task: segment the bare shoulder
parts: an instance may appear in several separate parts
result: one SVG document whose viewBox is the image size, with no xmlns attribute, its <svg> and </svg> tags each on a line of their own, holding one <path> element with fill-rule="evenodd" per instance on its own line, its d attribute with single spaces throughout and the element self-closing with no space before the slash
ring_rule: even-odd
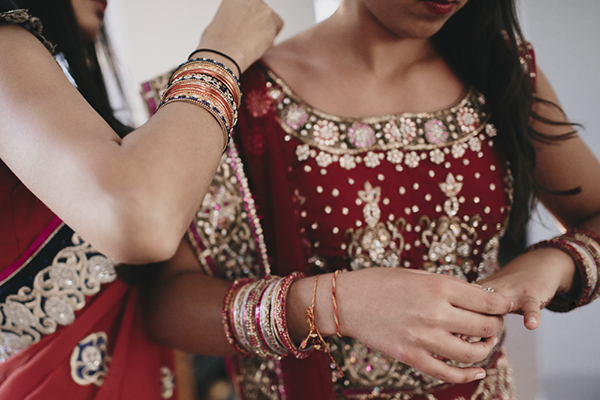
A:
<svg viewBox="0 0 600 400">
<path fill-rule="evenodd" d="M 294 77 L 309 69 L 314 69 L 314 64 L 315 56 L 318 50 L 310 44 L 314 42 L 314 28 L 292 37 L 275 46 L 266 53 L 263 59 L 276 73 L 286 79 Z"/>
</svg>

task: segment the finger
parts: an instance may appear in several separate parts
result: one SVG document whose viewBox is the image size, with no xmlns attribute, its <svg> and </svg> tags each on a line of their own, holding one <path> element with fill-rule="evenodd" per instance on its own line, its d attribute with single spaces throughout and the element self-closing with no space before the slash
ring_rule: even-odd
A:
<svg viewBox="0 0 600 400">
<path fill-rule="evenodd" d="M 490 291 L 484 290 L 476 285 L 473 285 L 457 281 L 456 290 L 452 292 L 450 300 L 453 305 L 464 309 L 484 314 L 493 315 L 505 315 L 512 309 L 512 304 L 510 300 L 501 294 Z"/>
<path fill-rule="evenodd" d="M 490 340 L 479 341 L 471 343 L 449 333 L 448 337 L 431 344 L 431 350 L 438 355 L 438 358 L 444 358 L 467 364 L 472 364 L 483 360 L 487 358 L 499 341 L 497 337 L 490 338 Z"/>
<path fill-rule="evenodd" d="M 409 365 L 426 374 L 444 382 L 459 384 L 463 384 L 478 380 L 485 378 L 486 374 L 484 369 L 476 367 L 461 368 L 448 365 L 440 358 L 434 358 L 432 354 L 423 350 L 414 356 L 418 361 Z"/>
<path fill-rule="evenodd" d="M 528 297 L 522 304 L 522 309 L 524 317 L 524 324 L 527 329 L 533 330 L 538 328 L 541 320 L 541 311 L 539 306 L 539 302 L 533 297 Z"/>
<path fill-rule="evenodd" d="M 461 309 L 455 309 L 455 312 L 450 313 L 448 320 L 441 324 L 443 328 L 450 332 L 463 335 L 479 337 L 491 337 L 497 335 L 504 326 L 504 317 L 493 315 L 484 315 Z"/>
</svg>

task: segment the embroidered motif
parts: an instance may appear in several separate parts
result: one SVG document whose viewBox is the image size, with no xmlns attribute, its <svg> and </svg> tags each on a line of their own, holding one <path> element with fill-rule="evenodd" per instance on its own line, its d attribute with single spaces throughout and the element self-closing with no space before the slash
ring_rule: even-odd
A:
<svg viewBox="0 0 600 400">
<path fill-rule="evenodd" d="M 22 9 L 18 9 L 0 13 L 0 22 L 16 23 L 21 25 L 36 36 L 53 55 L 54 53 L 54 47 L 42 34 L 42 30 L 43 28 L 40 19 L 29 14 L 27 10 Z"/>
<path fill-rule="evenodd" d="M 399 267 L 401 260 L 401 253 L 404 246 L 404 238 L 400 232 L 404 227 L 406 223 L 403 218 L 399 218 L 393 223 L 389 221 L 386 223 L 380 222 L 381 212 L 379 205 L 381 194 L 381 187 L 374 187 L 367 181 L 363 190 L 358 192 L 358 198 L 364 203 L 363 212 L 364 220 L 367 225 L 364 229 L 348 229 L 345 234 L 351 239 L 347 251 L 351 268 L 355 270 L 382 266 L 392 268 Z"/>
<path fill-rule="evenodd" d="M 255 90 L 246 94 L 244 99 L 244 103 L 251 114 L 254 118 L 258 118 L 263 116 L 267 114 L 272 108 L 273 104 L 273 99 L 267 95 L 266 90 Z"/>
<path fill-rule="evenodd" d="M 231 143 L 227 153 L 223 155 L 221 162 L 207 194 L 204 199 L 202 205 L 196 215 L 192 227 L 188 231 L 188 236 L 194 245 L 199 260 L 207 274 L 219 276 L 232 280 L 242 277 L 259 277 L 270 274 L 270 265 L 267 257 L 262 230 L 255 207 L 235 144 Z"/>
<path fill-rule="evenodd" d="M 102 284 L 114 281 L 117 277 L 113 261 L 98 253 L 92 246 L 74 233 L 71 240 L 74 245 L 60 250 L 50 265 L 36 274 L 32 287 L 21 287 L 16 294 L 8 295 L 4 302 L 0 304 L 0 363 L 30 345 L 41 340 L 42 336 L 54 333 L 59 327 L 71 324 L 75 319 L 75 311 L 82 309 L 86 303 L 86 296 L 91 296 L 99 292 Z"/>
<path fill-rule="evenodd" d="M 173 373 L 168 367 L 164 366 L 160 368 L 161 378 L 161 399 L 171 399 L 174 393 L 175 387 L 175 378 Z"/>
<path fill-rule="evenodd" d="M 239 370 L 238 378 L 234 383 L 238 388 L 238 393 L 244 393 L 244 400 L 286 400 L 287 397 L 284 388 L 282 366 L 281 361 L 273 360 L 264 360 L 254 357 L 247 357 L 237 356 L 233 358 L 235 367 Z"/>
<path fill-rule="evenodd" d="M 332 340 L 331 350 L 334 355 L 343 354 L 343 360 L 351 363 L 341 367 L 345 374 L 345 378 L 340 378 L 335 365 L 331 366 L 335 389 L 339 399 L 350 400 L 366 400 L 375 398 L 384 400 L 411 400 L 416 396 L 423 396 L 428 400 L 438 400 L 435 392 L 447 388 L 449 385 L 437 380 L 391 358 L 370 350 L 360 342 L 350 338 L 340 339 L 335 336 Z M 479 366 L 489 366 L 495 370 L 480 381 L 474 394 L 468 400 L 514 400 L 516 395 L 512 379 L 512 370 L 504 349 L 498 348 L 487 359 L 474 365 Z M 463 367 L 466 366 L 452 361 L 450 365 Z"/>
<path fill-rule="evenodd" d="M 93 384 L 101 386 L 108 371 L 108 365 L 110 362 L 111 358 L 107 353 L 107 335 L 103 332 L 91 334 L 79 342 L 73 351 L 70 362 L 72 379 L 78 384 L 82 386 Z"/>
</svg>

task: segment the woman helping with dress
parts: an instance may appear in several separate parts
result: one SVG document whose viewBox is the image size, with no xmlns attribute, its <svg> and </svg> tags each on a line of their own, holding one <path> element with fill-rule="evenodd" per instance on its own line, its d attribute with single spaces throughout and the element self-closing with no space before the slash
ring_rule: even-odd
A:
<svg viewBox="0 0 600 400">
<path fill-rule="evenodd" d="M 232 147 L 223 159 L 211 188 L 175 258 L 166 264 L 147 311 L 152 335 L 164 344 L 203 354 L 230 355 L 233 381 L 242 399 L 400 399 L 404 400 L 515 399 L 510 368 L 503 346 L 502 316 L 509 312 L 523 313 L 526 328 L 537 329 L 544 305 L 566 310 L 593 300 L 598 292 L 598 180 L 600 165 L 574 131 L 544 75 L 536 67 L 532 49 L 522 38 L 511 1 L 345 0 L 331 18 L 274 48 L 242 77 L 246 93 Z M 541 244 L 501 269 L 497 263 L 500 237 L 516 233 L 528 219 L 532 196 L 543 202 L 570 231 L 563 236 Z"/>
<path fill-rule="evenodd" d="M 225 0 L 186 66 L 204 67 L 204 74 L 221 83 L 221 92 L 208 91 L 209 83 L 197 81 L 188 92 L 198 94 L 195 102 L 184 96 L 167 100 L 159 113 L 138 129 L 130 130 L 113 117 L 93 43 L 100 31 L 107 1 L 79 0 L 70 1 L 0 0 L 0 75 L 0 393 L 1 399 L 156 399 L 177 397 L 171 349 L 162 348 L 147 337 L 142 324 L 140 290 L 118 278 L 115 267 L 120 263 L 145 263 L 165 260 L 173 254 L 211 180 L 227 140 L 228 130 L 233 123 L 234 103 L 217 103 L 237 90 L 238 64 L 242 72 L 269 47 L 282 24 L 278 17 L 260 0 Z"/>
</svg>

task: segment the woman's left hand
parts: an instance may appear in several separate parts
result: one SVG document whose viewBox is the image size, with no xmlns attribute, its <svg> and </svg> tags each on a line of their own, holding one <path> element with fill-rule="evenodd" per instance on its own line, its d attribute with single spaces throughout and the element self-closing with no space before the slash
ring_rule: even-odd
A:
<svg viewBox="0 0 600 400">
<path fill-rule="evenodd" d="M 553 248 L 541 248 L 523 254 L 494 274 L 487 278 L 477 282 L 484 287 L 488 287 L 510 299 L 514 303 L 511 312 L 524 315 L 524 324 L 527 329 L 533 330 L 539 326 L 541 319 L 541 311 L 553 299 L 556 294 L 569 292 L 572 288 L 576 271 L 574 262 L 570 256 L 561 250 Z"/>
</svg>

